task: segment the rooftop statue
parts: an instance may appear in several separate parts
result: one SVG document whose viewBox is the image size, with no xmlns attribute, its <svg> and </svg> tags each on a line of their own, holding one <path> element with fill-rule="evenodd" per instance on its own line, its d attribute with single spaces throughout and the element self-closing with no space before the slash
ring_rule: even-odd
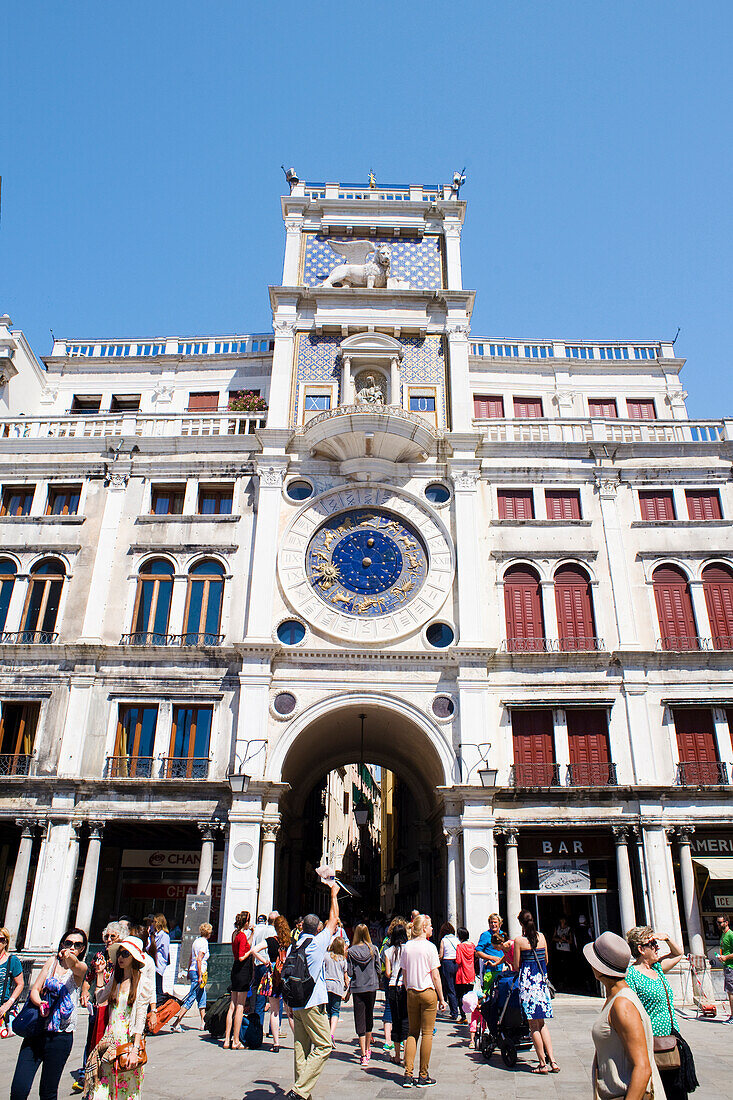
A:
<svg viewBox="0 0 733 1100">
<path fill-rule="evenodd" d="M 370 289 L 387 287 L 387 277 L 390 267 L 390 252 L 386 245 L 378 245 L 368 241 L 358 240 L 344 243 L 329 241 L 330 248 L 337 254 L 345 258 L 348 262 L 337 265 L 322 283 L 322 287 L 366 287 Z M 370 260 L 366 259 L 372 252 L 373 256 Z"/>
</svg>

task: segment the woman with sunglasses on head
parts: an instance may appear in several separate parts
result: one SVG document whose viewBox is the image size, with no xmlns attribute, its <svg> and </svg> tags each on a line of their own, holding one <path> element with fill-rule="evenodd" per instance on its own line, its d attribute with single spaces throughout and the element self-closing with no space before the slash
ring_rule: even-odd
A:
<svg viewBox="0 0 733 1100">
<path fill-rule="evenodd" d="M 46 1022 L 46 1029 L 39 1034 L 24 1037 L 18 1057 L 10 1093 L 10 1100 L 27 1100 L 36 1074 L 41 1069 L 39 1095 L 42 1100 L 57 1100 L 59 1082 L 72 1049 L 74 1032 L 76 1028 L 80 991 L 88 969 L 84 960 L 88 944 L 86 932 L 77 928 L 71 928 L 62 937 L 57 953 L 46 962 L 30 991 L 28 1000 L 40 1010 L 41 1016 Z"/>
<path fill-rule="evenodd" d="M 0 1037 L 7 1037 L 9 1030 L 9 1014 L 19 998 L 24 986 L 24 981 L 21 964 L 17 957 L 9 952 L 10 932 L 7 927 L 0 927 Z"/>
<path fill-rule="evenodd" d="M 109 1010 L 108 1022 L 104 1034 L 87 1059 L 84 1089 L 84 1100 L 138 1100 L 141 1094 L 145 1048 L 143 1038 L 147 1010 L 150 1002 L 150 990 L 144 988 L 143 977 L 146 957 L 141 938 L 131 936 L 119 942 L 112 943 L 108 949 L 113 968 L 111 977 L 97 998 L 99 1004 L 107 1005 Z"/>
<path fill-rule="evenodd" d="M 635 992 L 651 1020 L 652 1032 L 655 1037 L 676 1037 L 680 1056 L 680 1064 L 672 1068 L 660 1068 L 660 1075 L 667 1100 L 686 1100 L 688 1095 L 697 1085 L 691 1051 L 679 1034 L 677 1021 L 673 1006 L 673 993 L 665 975 L 678 965 L 683 956 L 683 948 L 675 944 L 666 933 L 655 932 L 650 926 L 636 926 L 625 935 L 632 953 L 632 962 L 627 971 L 626 980 L 630 988 Z M 668 949 L 668 954 L 660 955 L 660 943 L 664 943 Z"/>
</svg>

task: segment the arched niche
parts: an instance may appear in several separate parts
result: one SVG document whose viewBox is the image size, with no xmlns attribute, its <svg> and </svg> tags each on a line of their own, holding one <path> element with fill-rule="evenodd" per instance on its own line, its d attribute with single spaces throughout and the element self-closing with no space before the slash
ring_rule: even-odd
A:
<svg viewBox="0 0 733 1100">
<path fill-rule="evenodd" d="M 400 366 L 405 351 L 397 339 L 382 333 L 365 332 L 346 337 L 339 346 L 339 354 L 341 362 L 341 380 L 342 404 L 349 405 L 356 403 L 356 390 L 355 381 L 359 375 L 373 374 L 377 385 L 383 389 L 386 405 L 401 405 L 401 391 Z"/>
</svg>

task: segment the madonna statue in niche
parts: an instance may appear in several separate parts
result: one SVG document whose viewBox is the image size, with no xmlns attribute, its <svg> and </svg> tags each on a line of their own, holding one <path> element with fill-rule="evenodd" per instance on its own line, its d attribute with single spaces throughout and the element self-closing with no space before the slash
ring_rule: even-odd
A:
<svg viewBox="0 0 733 1100">
<path fill-rule="evenodd" d="M 362 372 L 355 378 L 356 399 L 358 404 L 381 405 L 385 404 L 386 393 L 383 379 L 370 373 Z"/>
</svg>

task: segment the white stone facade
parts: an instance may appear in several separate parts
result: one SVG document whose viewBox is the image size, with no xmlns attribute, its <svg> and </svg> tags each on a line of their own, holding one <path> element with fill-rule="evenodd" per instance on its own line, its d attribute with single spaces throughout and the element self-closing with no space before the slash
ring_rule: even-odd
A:
<svg viewBox="0 0 733 1100">
<path fill-rule="evenodd" d="M 359 189 L 297 182 L 282 202 L 286 236 L 282 285 L 271 287 L 272 334 L 57 342 L 41 363 L 7 317 L 0 319 L 0 471 L 1 701 L 0 902 L 25 951 L 40 956 L 52 947 L 70 918 L 98 929 L 113 913 L 176 908 L 193 888 L 211 891 L 223 939 L 239 910 L 299 909 L 305 803 L 313 785 L 329 770 L 360 759 L 360 715 L 366 715 L 366 759 L 398 774 L 414 799 L 414 885 L 401 896 L 481 932 L 489 912 L 499 907 L 513 930 L 520 903 L 534 905 L 547 928 L 563 904 L 580 907 L 599 928 L 650 922 L 702 951 L 715 911 L 733 903 L 733 809 L 730 798 L 733 635 L 711 620 L 709 567 L 733 567 L 732 420 L 689 421 L 675 351 L 669 343 L 481 340 L 469 333 L 474 292 L 462 288 L 460 241 L 466 205 L 448 188 Z M 400 579 L 355 600 L 345 582 L 314 579 L 311 542 L 331 515 L 347 517 L 332 542 L 390 539 Z M 329 239 L 384 242 L 392 258 L 386 288 L 326 286 Z M 695 625 L 677 644 L 660 628 L 653 574 L 662 565 L 680 570 Z M 518 567 L 536 577 L 542 636 L 519 644 L 505 614 L 505 591 Z M 558 586 L 568 565 L 587 576 L 593 628 L 571 645 L 558 615 Z M 589 713 L 605 715 L 605 759 L 578 764 Z M 231 393 L 257 390 L 267 411 L 231 411 Z M 642 519 L 644 494 L 665 496 L 670 518 Z M 365 375 L 375 378 L 384 400 L 360 404 Z M 713 518 L 693 518 L 701 494 L 719 501 Z M 681 740 L 685 717 L 700 712 L 700 756 L 694 730 Z M 519 727 L 537 721 L 548 732 L 525 738 L 519 760 Z M 552 509 L 560 492 L 569 511 L 558 519 Z"/>
</svg>

